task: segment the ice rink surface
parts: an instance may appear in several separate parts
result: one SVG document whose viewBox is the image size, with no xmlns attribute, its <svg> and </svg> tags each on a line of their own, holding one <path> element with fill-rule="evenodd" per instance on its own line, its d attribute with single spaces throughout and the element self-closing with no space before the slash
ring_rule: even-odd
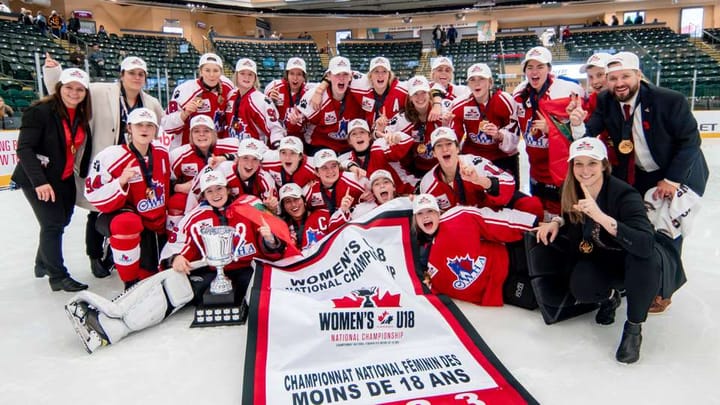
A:
<svg viewBox="0 0 720 405">
<path fill-rule="evenodd" d="M 2 212 L 0 242 L 5 251 L 0 262 L 3 275 L 0 284 L 0 404 L 241 404 L 246 326 L 189 329 L 192 313 L 187 307 L 163 323 L 89 355 L 85 352 L 62 308 L 72 293 L 51 292 L 46 279 L 34 279 L 33 268 L 38 226 L 27 202 L 20 191 L 0 191 Z M 651 315 L 643 327 L 643 341 L 640 361 L 633 365 L 620 364 L 613 359 L 624 320 L 625 301 L 618 311 L 616 324 L 608 326 L 595 325 L 593 313 L 549 326 L 545 325 L 539 312 L 512 307 L 488 308 L 460 302 L 456 303 L 502 362 L 538 401 L 547 404 L 720 404 L 720 165 L 720 139 L 705 139 L 702 146 L 711 169 L 711 176 L 693 232 L 684 242 L 684 262 L 689 282 L 675 294 L 671 307 L 663 315 Z M 78 209 L 65 235 L 65 261 L 73 277 L 90 285 L 90 290 L 110 298 L 119 293 L 122 285 L 115 272 L 109 278 L 97 280 L 90 272 L 84 246 L 85 211 Z M 297 350 L 304 350 L 303 342 L 297 342 Z M 279 332 L 293 334 L 292 329 Z"/>
</svg>

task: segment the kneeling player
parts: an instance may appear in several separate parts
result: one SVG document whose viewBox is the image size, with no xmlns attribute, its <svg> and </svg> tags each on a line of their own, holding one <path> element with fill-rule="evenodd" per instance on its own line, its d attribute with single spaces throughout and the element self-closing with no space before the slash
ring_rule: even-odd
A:
<svg viewBox="0 0 720 405">
<path fill-rule="evenodd" d="M 413 199 L 413 214 L 419 249 L 419 263 L 425 274 L 425 283 L 436 293 L 486 306 L 503 306 L 502 288 L 509 269 L 509 260 L 507 248 L 504 243 L 517 241 L 521 239 L 525 231 L 531 230 L 536 220 L 535 216 L 521 211 L 506 209 L 495 211 L 489 208 L 455 207 L 441 215 L 436 199 L 431 194 L 420 194 Z M 476 235 L 476 237 L 457 237 L 460 235 Z"/>
<path fill-rule="evenodd" d="M 66 306 L 66 311 L 89 354 L 101 346 L 116 343 L 132 332 L 141 330 L 157 324 L 192 300 L 201 298 L 216 273 L 206 266 L 197 270 L 189 277 L 192 267 L 191 261 L 200 259 L 200 252 L 191 235 L 197 227 L 225 225 L 244 230 L 234 252 L 238 259 L 225 267 L 228 277 L 233 280 L 235 288 L 246 291 L 252 272 L 249 264 L 256 255 L 272 260 L 280 258 L 286 247 L 285 243 L 274 236 L 267 225 L 258 226 L 243 216 L 233 212 L 234 207 L 256 203 L 258 198 L 243 195 L 231 203 L 224 174 L 216 171 L 211 171 L 203 174 L 200 180 L 202 192 L 205 201 L 183 219 L 178 237 L 184 240 L 182 251 L 170 259 L 174 270 L 166 270 L 142 281 L 112 301 L 90 292 L 76 295 Z M 197 242 L 202 243 L 201 237 Z"/>
</svg>

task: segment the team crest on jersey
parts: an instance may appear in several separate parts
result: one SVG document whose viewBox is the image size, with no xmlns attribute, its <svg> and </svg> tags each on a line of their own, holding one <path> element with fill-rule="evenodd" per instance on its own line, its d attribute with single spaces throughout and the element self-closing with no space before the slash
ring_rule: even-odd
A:
<svg viewBox="0 0 720 405">
<path fill-rule="evenodd" d="M 370 112 L 372 112 L 375 104 L 375 100 L 368 97 L 363 96 L 362 99 L 361 105 L 363 110 Z"/>
<path fill-rule="evenodd" d="M 482 132 L 476 133 L 468 132 L 468 136 L 472 141 L 473 142 L 477 144 L 492 144 L 493 142 L 493 138 L 487 135 L 486 133 Z"/>
<path fill-rule="evenodd" d="M 195 163 L 184 163 L 182 164 L 181 165 L 181 171 L 183 175 L 190 177 L 195 177 L 198 173 L 198 165 Z"/>
<path fill-rule="evenodd" d="M 480 119 L 480 113 L 478 107 L 474 106 L 469 106 L 464 108 L 464 120 L 476 120 Z"/>
<path fill-rule="evenodd" d="M 152 193 L 146 193 L 146 198 L 141 199 L 137 204 L 137 208 L 138 212 L 147 212 L 157 208 L 165 206 L 165 187 L 163 183 L 153 179 L 152 182 Z"/>
<path fill-rule="evenodd" d="M 303 98 L 299 103 L 299 107 L 302 109 L 306 109 L 308 107 L 308 103 L 307 99 Z"/>
<path fill-rule="evenodd" d="M 542 148 L 548 148 L 548 140 L 547 135 L 538 130 L 534 130 L 532 127 L 532 119 L 527 124 L 527 129 L 525 132 L 524 136 L 527 147 Z"/>
<path fill-rule="evenodd" d="M 327 125 L 331 125 L 337 123 L 337 117 L 335 111 L 329 111 L 331 112 L 326 112 L 324 116 L 324 124 Z"/>
<path fill-rule="evenodd" d="M 178 90 L 176 90 L 173 95 L 173 99 L 178 99 L 180 96 L 180 91 Z"/>
<path fill-rule="evenodd" d="M 472 258 L 467 254 L 462 257 L 457 256 L 453 258 L 447 258 L 447 267 L 453 272 L 457 279 L 453 283 L 453 287 L 458 290 L 464 290 L 479 278 L 484 271 L 486 263 L 486 257 L 480 256 Z"/>
<path fill-rule="evenodd" d="M 236 138 L 240 140 L 244 139 L 247 130 L 247 126 L 242 119 L 235 118 L 230 126 L 228 133 L 230 137 Z"/>
<path fill-rule="evenodd" d="M 348 120 L 344 118 L 342 118 L 339 122 L 338 128 L 338 132 L 332 132 L 328 134 L 328 137 L 332 139 L 339 140 L 346 140 L 348 136 L 347 130 L 348 124 Z"/>
</svg>

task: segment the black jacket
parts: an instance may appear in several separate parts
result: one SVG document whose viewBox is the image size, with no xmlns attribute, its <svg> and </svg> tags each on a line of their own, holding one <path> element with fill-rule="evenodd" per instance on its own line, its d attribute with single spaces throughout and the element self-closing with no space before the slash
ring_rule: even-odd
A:
<svg viewBox="0 0 720 405">
<path fill-rule="evenodd" d="M 35 105 L 24 112 L 18 141 L 17 152 L 19 161 L 12 175 L 12 181 L 22 187 L 30 187 L 34 188 L 46 184 L 56 184 L 61 181 L 66 162 L 66 147 L 65 134 L 61 119 L 54 107 L 56 103 L 54 100 L 49 102 Z M 81 172 L 80 177 L 86 177 L 90 161 L 91 148 L 85 148 L 80 163 Z M 89 142 L 91 138 L 90 127 L 85 125 L 85 143 Z M 47 165 L 43 166 L 38 155 L 46 157 L 48 161 Z"/>
<path fill-rule="evenodd" d="M 678 92 L 641 82 L 638 99 L 641 110 L 644 135 L 646 139 L 652 156 L 664 178 L 675 182 L 685 184 L 701 196 L 704 192 L 709 174 L 708 166 L 701 150 L 701 140 L 696 121 L 684 96 Z M 598 95 L 596 108 L 586 125 L 586 135 L 595 136 L 607 130 L 611 140 L 611 147 L 615 148 L 618 158 L 625 156 L 616 149 L 621 141 L 624 116 L 618 101 L 606 90 Z M 627 159 L 621 159 L 620 165 L 613 168 L 613 174 L 622 179 L 627 179 Z"/>
</svg>

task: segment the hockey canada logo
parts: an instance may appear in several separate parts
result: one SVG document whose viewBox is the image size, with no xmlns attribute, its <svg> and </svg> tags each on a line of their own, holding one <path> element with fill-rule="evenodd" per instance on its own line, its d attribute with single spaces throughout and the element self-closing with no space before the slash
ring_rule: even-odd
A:
<svg viewBox="0 0 720 405">
<path fill-rule="evenodd" d="M 453 283 L 453 288 L 460 290 L 464 290 L 479 278 L 484 271 L 486 263 L 486 258 L 482 256 L 473 259 L 467 254 L 463 257 L 447 258 L 447 267 L 454 273 L 457 279 Z"/>
<path fill-rule="evenodd" d="M 306 233 L 306 244 L 307 246 L 311 246 L 316 243 L 322 238 L 323 234 L 321 231 L 312 228 L 308 228 L 305 233 Z"/>
<path fill-rule="evenodd" d="M 388 290 L 381 296 L 380 292 L 377 287 L 372 287 L 370 288 L 362 288 L 352 291 L 352 295 L 332 299 L 335 308 L 373 308 L 400 307 L 400 294 L 391 294 Z"/>
</svg>

